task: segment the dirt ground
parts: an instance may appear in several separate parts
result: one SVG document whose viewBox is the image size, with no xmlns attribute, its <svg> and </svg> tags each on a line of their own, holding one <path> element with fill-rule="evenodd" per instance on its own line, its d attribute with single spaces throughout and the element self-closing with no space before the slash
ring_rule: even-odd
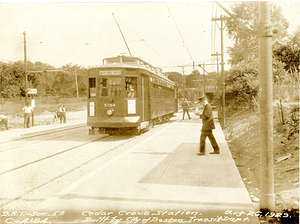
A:
<svg viewBox="0 0 300 224">
<path fill-rule="evenodd" d="M 259 114 L 258 112 L 246 110 L 233 113 L 227 116 L 224 132 L 227 142 L 245 185 L 253 202 L 256 203 L 259 209 L 260 193 L 260 157 Z M 277 212 L 289 211 L 291 213 L 299 211 L 299 132 L 288 140 L 287 135 L 284 131 L 280 131 L 274 122 L 273 140 L 274 170 L 274 184 L 276 213 Z"/>
</svg>

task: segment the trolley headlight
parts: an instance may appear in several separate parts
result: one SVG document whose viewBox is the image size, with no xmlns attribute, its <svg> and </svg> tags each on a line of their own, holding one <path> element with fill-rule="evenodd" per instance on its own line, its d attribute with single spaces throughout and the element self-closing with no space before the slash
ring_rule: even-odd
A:
<svg viewBox="0 0 300 224">
<path fill-rule="evenodd" d="M 114 110 L 113 109 L 109 109 L 108 111 L 107 109 L 107 115 L 111 116 L 113 114 Z"/>
</svg>

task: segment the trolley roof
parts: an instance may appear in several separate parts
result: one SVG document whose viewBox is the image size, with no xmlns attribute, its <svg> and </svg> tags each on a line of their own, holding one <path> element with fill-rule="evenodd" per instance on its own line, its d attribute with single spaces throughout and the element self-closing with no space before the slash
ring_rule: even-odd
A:
<svg viewBox="0 0 300 224">
<path fill-rule="evenodd" d="M 138 68 L 142 69 L 147 70 L 153 74 L 171 82 L 163 72 L 161 68 L 155 67 L 148 63 L 138 57 L 128 56 L 123 55 L 119 55 L 115 57 L 111 57 L 103 59 L 103 65 L 91 68 L 91 69 L 102 68 Z"/>
</svg>

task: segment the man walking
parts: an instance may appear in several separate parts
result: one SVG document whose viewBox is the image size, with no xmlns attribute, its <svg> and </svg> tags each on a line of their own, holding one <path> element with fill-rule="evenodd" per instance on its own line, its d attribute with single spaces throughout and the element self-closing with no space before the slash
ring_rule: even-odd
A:
<svg viewBox="0 0 300 224">
<path fill-rule="evenodd" d="M 209 153 L 212 154 L 220 154 L 220 150 L 218 145 L 212 132 L 213 129 L 215 129 L 215 127 L 213 119 L 212 109 L 205 96 L 203 96 L 198 99 L 198 100 L 200 103 L 204 108 L 202 114 L 200 117 L 202 120 L 203 125 L 201 130 L 200 143 L 200 153 L 197 155 L 205 155 L 205 143 L 206 137 L 208 137 L 212 146 L 214 150 L 214 152 Z"/>
<path fill-rule="evenodd" d="M 189 103 L 186 98 L 185 98 L 182 104 L 183 112 L 183 118 L 182 119 L 184 120 L 185 113 L 187 113 L 189 119 L 191 119 L 190 115 L 189 114 Z"/>
</svg>

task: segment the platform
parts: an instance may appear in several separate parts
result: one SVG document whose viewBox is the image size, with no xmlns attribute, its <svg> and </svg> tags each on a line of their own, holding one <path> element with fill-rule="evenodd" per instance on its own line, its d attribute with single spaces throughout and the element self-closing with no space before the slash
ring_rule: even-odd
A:
<svg viewBox="0 0 300 224">
<path fill-rule="evenodd" d="M 198 157 L 201 125 L 200 119 L 193 114 L 191 119 L 182 120 L 182 114 L 178 113 L 177 117 L 158 132 L 101 166 L 96 170 L 68 187 L 53 197 L 43 202 L 32 211 L 45 213 L 45 218 L 52 223 L 202 223 L 206 222 L 217 223 L 246 223 L 259 223 L 249 195 L 231 155 L 219 123 L 215 121 L 216 127 L 214 133 L 220 148 L 221 154 L 214 155 L 208 153 L 213 151 L 208 139 L 206 143 L 206 155 Z"/>
</svg>

